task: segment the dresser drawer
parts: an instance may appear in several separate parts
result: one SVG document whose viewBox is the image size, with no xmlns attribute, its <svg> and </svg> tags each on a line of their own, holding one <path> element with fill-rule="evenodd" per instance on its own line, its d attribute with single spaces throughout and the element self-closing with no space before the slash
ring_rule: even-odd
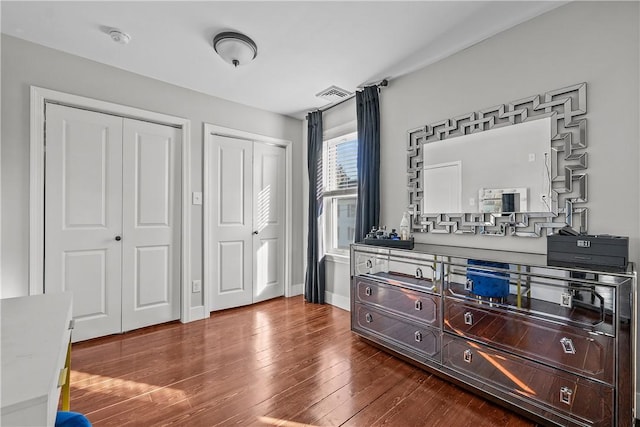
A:
<svg viewBox="0 0 640 427">
<path fill-rule="evenodd" d="M 537 361 L 543 362 L 612 384 L 614 383 L 615 339 L 607 336 L 594 334 L 574 327 L 528 318 L 515 314 L 487 308 L 482 308 L 478 305 L 450 299 L 445 300 L 445 330 L 464 336 L 478 339 L 497 347 Z"/>
<path fill-rule="evenodd" d="M 388 249 L 376 248 L 369 248 L 365 250 L 360 248 L 353 251 L 351 263 L 351 272 L 352 276 L 368 277 L 379 281 L 402 285 L 404 287 L 420 291 L 439 294 L 440 290 L 437 285 L 437 276 L 435 270 L 436 263 L 433 256 L 411 253 L 411 256 L 401 257 L 391 254 Z"/>
<path fill-rule="evenodd" d="M 355 329 L 373 334 L 391 344 L 403 348 L 407 348 L 423 356 L 434 359 L 439 358 L 440 346 L 440 331 L 426 326 L 421 326 L 405 320 L 397 316 L 377 309 L 373 307 L 356 303 L 354 309 L 353 320 Z"/>
<path fill-rule="evenodd" d="M 530 403 L 534 402 L 546 410 L 551 410 L 581 420 L 584 424 L 598 426 L 613 426 L 614 391 L 611 387 L 506 353 L 491 349 L 480 344 L 444 334 L 442 346 L 442 361 L 445 366 L 516 396 Z"/>
<path fill-rule="evenodd" d="M 355 286 L 354 290 L 356 301 L 369 304 L 373 304 L 382 307 L 386 310 L 399 314 L 430 325 L 439 328 L 440 297 L 387 284 L 380 283 L 360 277 L 354 277 Z"/>
<path fill-rule="evenodd" d="M 361 275 L 376 274 L 382 272 L 388 272 L 389 268 L 388 251 L 378 248 L 372 248 L 364 252 L 356 251 L 353 256 L 352 267 L 352 273 L 355 275 Z"/>
</svg>

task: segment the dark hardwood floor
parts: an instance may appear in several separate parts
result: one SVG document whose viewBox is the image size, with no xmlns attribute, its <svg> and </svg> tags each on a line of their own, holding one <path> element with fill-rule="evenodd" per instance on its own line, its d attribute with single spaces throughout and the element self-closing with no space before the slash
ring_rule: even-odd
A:
<svg viewBox="0 0 640 427">
<path fill-rule="evenodd" d="M 187 324 L 173 323 L 72 345 L 71 410 L 84 413 L 95 426 L 149 426 L 164 425 L 187 426 L 243 425 L 324 426 L 533 426 L 532 422 L 446 382 L 429 373 L 404 362 L 370 345 L 349 330 L 349 313 L 329 305 L 306 304 L 301 297 L 280 298 L 251 306 L 215 313 L 208 319 Z"/>
</svg>

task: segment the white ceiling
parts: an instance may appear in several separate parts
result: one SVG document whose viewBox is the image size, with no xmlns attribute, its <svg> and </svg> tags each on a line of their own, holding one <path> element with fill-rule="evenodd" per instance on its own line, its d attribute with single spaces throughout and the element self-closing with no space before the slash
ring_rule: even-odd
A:
<svg viewBox="0 0 640 427">
<path fill-rule="evenodd" d="M 300 118 L 308 111 L 327 104 L 315 95 L 332 84 L 352 92 L 358 87 L 406 74 L 459 51 L 493 35 L 566 3 L 553 1 L 315 1 L 260 1 L 256 2 L 242 1 L 109 1 L 2 1 L 1 6 L 1 29 L 3 33 L 186 88 L 262 109 Z M 258 57 L 247 65 L 235 68 L 218 57 L 212 47 L 212 36 L 224 30 L 243 32 L 258 44 Z M 114 43 L 107 33 L 112 27 L 131 34 L 132 40 L 127 46 Z"/>
</svg>

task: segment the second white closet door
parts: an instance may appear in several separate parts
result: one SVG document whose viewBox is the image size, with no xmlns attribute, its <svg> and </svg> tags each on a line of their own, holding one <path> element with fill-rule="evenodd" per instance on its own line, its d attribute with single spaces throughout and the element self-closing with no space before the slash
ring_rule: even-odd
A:
<svg viewBox="0 0 640 427">
<path fill-rule="evenodd" d="M 209 170 L 208 192 L 205 196 L 209 216 L 206 220 L 209 225 L 208 245 L 211 249 L 207 262 L 210 294 L 209 308 L 215 311 L 249 304 L 284 295 L 285 249 L 285 154 L 284 148 L 242 139 L 211 134 L 205 168 Z"/>
<path fill-rule="evenodd" d="M 123 253 L 122 290 L 122 329 L 126 331 L 178 319 L 180 315 L 181 191 L 181 135 L 179 130 L 168 126 L 128 119 L 124 119 L 123 132 L 123 232 L 122 249 Z"/>
<path fill-rule="evenodd" d="M 254 143 L 253 160 L 253 220 L 254 224 L 253 255 L 253 303 L 284 295 L 285 249 L 285 226 L 284 222 L 285 214 L 285 150 L 281 147 L 259 143 Z"/>
</svg>

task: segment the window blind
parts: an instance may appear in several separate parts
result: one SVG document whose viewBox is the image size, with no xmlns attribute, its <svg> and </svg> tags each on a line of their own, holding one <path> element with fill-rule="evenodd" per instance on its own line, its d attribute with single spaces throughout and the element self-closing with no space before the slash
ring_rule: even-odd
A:
<svg viewBox="0 0 640 427">
<path fill-rule="evenodd" d="M 354 137 L 347 140 L 329 141 L 326 151 L 324 169 L 325 167 L 325 184 L 324 195 L 326 196 L 337 193 L 343 193 L 347 190 L 357 190 L 357 138 Z"/>
</svg>

